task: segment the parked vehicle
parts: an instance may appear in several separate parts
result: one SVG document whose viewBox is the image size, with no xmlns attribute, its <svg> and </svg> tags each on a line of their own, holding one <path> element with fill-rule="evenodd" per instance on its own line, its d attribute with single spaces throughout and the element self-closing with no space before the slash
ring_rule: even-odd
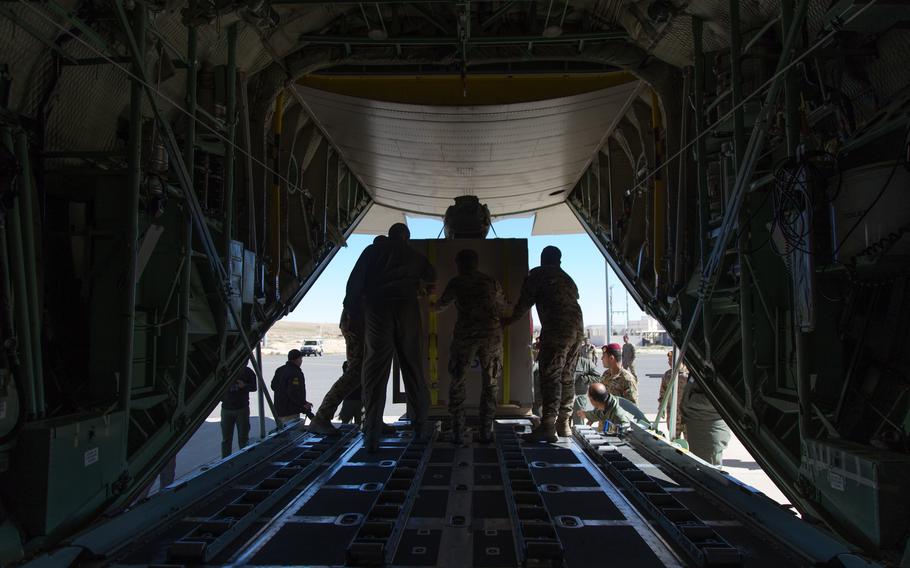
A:
<svg viewBox="0 0 910 568">
<path fill-rule="evenodd" d="M 305 339 L 300 349 L 301 353 L 305 356 L 322 356 L 324 353 L 323 339 Z"/>
</svg>

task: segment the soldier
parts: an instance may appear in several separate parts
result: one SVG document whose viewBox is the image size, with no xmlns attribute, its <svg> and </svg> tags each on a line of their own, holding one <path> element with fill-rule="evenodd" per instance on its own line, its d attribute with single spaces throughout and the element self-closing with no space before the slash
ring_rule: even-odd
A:
<svg viewBox="0 0 910 568">
<path fill-rule="evenodd" d="M 359 383 L 354 390 L 344 398 L 338 417 L 343 424 L 347 424 L 353 421 L 358 426 L 362 425 L 363 415 L 362 389 Z M 343 365 L 343 373 L 346 372 L 349 365 L 346 360 Z"/>
<path fill-rule="evenodd" d="M 622 367 L 630 372 L 633 376 L 637 377 L 634 367 L 635 353 L 635 348 L 633 344 L 629 342 L 629 335 L 623 335 L 622 356 Z"/>
<path fill-rule="evenodd" d="M 397 352 L 409 408 L 409 415 L 416 435 L 421 439 L 429 407 L 429 390 L 420 358 L 421 317 L 418 296 L 422 283 L 431 291 L 435 285 L 436 276 L 435 271 L 427 259 L 407 244 L 411 234 L 405 224 L 397 223 L 390 228 L 387 240 L 367 247 L 352 270 L 347 285 L 346 303 L 364 300 L 365 330 L 365 346 L 362 379 L 365 413 L 364 421 L 365 445 L 368 451 L 376 451 L 384 425 L 382 419 L 393 354 Z"/>
<path fill-rule="evenodd" d="M 496 280 L 478 270 L 479 257 L 473 249 L 460 250 L 456 256 L 458 275 L 451 279 L 433 309 L 439 312 L 454 302 L 458 313 L 451 344 L 448 368 L 451 378 L 449 400 L 449 409 L 452 419 L 451 439 L 455 443 L 461 443 L 464 429 L 465 371 L 476 355 L 479 359 L 482 379 L 482 387 L 479 411 L 480 417 L 480 442 L 485 443 L 492 441 L 492 426 L 496 408 L 496 395 L 502 371 L 502 329 L 500 322 L 506 308 L 504 296 L 501 286 Z"/>
<path fill-rule="evenodd" d="M 684 364 L 681 363 L 677 378 L 677 387 L 676 396 L 677 400 L 676 421 L 676 432 L 677 438 L 682 438 L 684 434 L 684 423 L 681 410 L 684 388 L 688 381 L 688 371 Z M 669 368 L 664 374 L 661 380 L 658 399 L 658 408 L 666 392 L 670 387 L 674 362 L 672 351 L 668 351 L 667 355 L 668 359 Z M 669 410 L 667 410 L 666 421 L 669 431 Z"/>
<path fill-rule="evenodd" d="M 691 377 L 685 387 L 681 406 L 684 421 L 686 425 L 686 438 L 690 451 L 710 464 L 717 466 L 722 465 L 722 455 L 724 450 L 729 442 L 731 434 L 729 429 L 704 392 Z"/>
<path fill-rule="evenodd" d="M 345 340 L 346 352 L 346 369 L 343 365 L 343 372 L 326 394 L 309 427 L 309 431 L 324 434 L 334 434 L 339 431 L 330 423 L 339 405 L 351 394 L 360 389 L 364 351 L 364 318 L 362 298 L 353 298 L 345 297 L 339 327 Z M 373 245 L 381 243 L 388 238 L 381 235 L 374 238 Z M 361 254 L 361 259 L 366 253 L 366 248 Z"/>
<path fill-rule="evenodd" d="M 621 407 L 617 398 L 611 394 L 603 383 L 594 383 L 589 386 L 587 393 L 588 399 L 594 410 L 586 411 L 582 410 L 576 411 L 576 417 L 580 420 L 586 420 L 590 423 L 597 422 L 604 423 L 608 421 L 624 429 L 628 428 L 634 417 Z M 602 423 L 601 428 L 606 425 Z"/>
<path fill-rule="evenodd" d="M 616 343 L 612 343 L 603 347 L 602 360 L 605 370 L 602 376 L 602 381 L 607 387 L 611 394 L 625 398 L 637 405 L 638 399 L 637 380 L 631 373 L 620 365 L 620 361 L 622 357 L 622 347 Z"/>
<path fill-rule="evenodd" d="M 532 367 L 532 377 L 533 397 L 531 410 L 533 415 L 529 418 L 535 428 L 540 424 L 540 416 L 542 413 L 542 397 L 540 383 L 539 357 L 540 345 L 539 338 L 535 338 L 531 347 L 533 364 Z"/>
<path fill-rule="evenodd" d="M 277 424 L 283 425 L 299 417 L 300 413 L 311 414 L 312 404 L 306 401 L 305 377 L 301 369 L 303 356 L 299 350 L 293 348 L 288 354 L 288 362 L 276 370 L 270 386 L 275 395 L 274 404 Z"/>
<path fill-rule="evenodd" d="M 257 377 L 255 372 L 248 366 L 242 369 L 234 383 L 230 386 L 221 401 L 221 425 L 222 437 L 221 454 L 223 459 L 232 453 L 233 433 L 236 427 L 238 442 L 238 448 L 242 449 L 247 445 L 249 436 L 250 422 L 249 393 L 257 390 Z"/>
<path fill-rule="evenodd" d="M 574 375 L 575 393 L 575 401 L 573 413 L 577 423 L 578 410 L 590 410 L 590 405 L 588 399 L 589 386 L 594 383 L 600 381 L 600 376 L 596 371 L 595 366 L 587 356 L 579 356 Z"/>
<path fill-rule="evenodd" d="M 535 304 L 541 321 L 539 364 L 541 388 L 543 402 L 541 424 L 522 439 L 531 442 L 541 441 L 556 442 L 558 436 L 572 436 L 569 421 L 574 403 L 574 372 L 584 336 L 582 314 L 578 301 L 578 289 L 572 278 L 560 268 L 561 252 L 556 246 L 546 246 L 541 253 L 541 266 L 531 270 L 523 283 L 521 294 L 510 317 L 503 319 L 503 324 L 507 325 L 519 319 Z"/>
</svg>

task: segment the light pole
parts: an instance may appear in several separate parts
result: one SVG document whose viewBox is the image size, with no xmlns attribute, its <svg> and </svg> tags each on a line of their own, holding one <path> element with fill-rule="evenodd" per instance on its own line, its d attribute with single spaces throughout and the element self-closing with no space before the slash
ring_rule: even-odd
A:
<svg viewBox="0 0 910 568">
<path fill-rule="evenodd" d="M 630 328 L 629 305 L 629 293 L 626 289 L 625 299 L 625 303 L 626 325 L 626 334 Z"/>
<path fill-rule="evenodd" d="M 605 260 L 605 276 L 606 298 L 606 320 L 605 339 L 604 344 L 609 344 L 612 336 L 612 305 L 611 301 L 612 291 L 612 287 L 609 283 L 609 274 L 610 270 L 609 263 Z"/>
</svg>

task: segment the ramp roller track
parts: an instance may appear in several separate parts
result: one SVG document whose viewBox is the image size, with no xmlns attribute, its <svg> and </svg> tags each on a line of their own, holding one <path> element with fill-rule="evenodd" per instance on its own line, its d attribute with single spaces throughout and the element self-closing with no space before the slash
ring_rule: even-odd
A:
<svg viewBox="0 0 910 568">
<path fill-rule="evenodd" d="M 195 564 L 241 566 L 323 566 L 364 565 L 461 567 L 557 566 L 568 568 L 588 566 L 600 551 L 618 550 L 625 565 L 640 567 L 718 566 L 731 563 L 744 566 L 790 566 L 764 542 L 749 538 L 749 527 L 721 514 L 693 488 L 674 481 L 624 443 L 584 429 L 554 444 L 521 442 L 517 434 L 528 427 L 526 419 L 497 421 L 494 446 L 465 441 L 459 444 L 437 440 L 436 432 L 424 442 L 402 427 L 382 439 L 377 452 L 366 452 L 360 434 L 350 429 L 330 438 L 302 434 L 237 476 L 228 487 L 184 508 L 186 512 L 156 530 L 155 539 L 129 546 L 131 552 L 119 565 Z"/>
<path fill-rule="evenodd" d="M 608 442 L 607 438 L 588 426 L 575 426 L 576 435 L 588 453 L 593 457 L 600 468 L 625 489 L 629 498 L 645 510 L 655 521 L 687 554 L 697 566 L 733 566 L 741 564 L 740 552 L 715 531 L 704 523 L 690 510 Z"/>
<path fill-rule="evenodd" d="M 170 546 L 167 553 L 168 560 L 182 562 L 205 563 L 210 562 L 258 519 L 307 480 L 313 478 L 321 466 L 339 458 L 350 445 L 357 432 L 351 430 L 337 438 L 310 438 L 314 445 L 302 446 L 305 451 L 239 496 L 235 500 L 213 515 L 197 524 L 190 532 Z"/>
</svg>

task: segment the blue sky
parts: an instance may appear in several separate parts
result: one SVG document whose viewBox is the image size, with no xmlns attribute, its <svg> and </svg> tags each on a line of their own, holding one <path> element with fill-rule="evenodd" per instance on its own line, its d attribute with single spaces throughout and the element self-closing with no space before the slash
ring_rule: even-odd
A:
<svg viewBox="0 0 910 568">
<path fill-rule="evenodd" d="M 531 236 L 533 217 L 495 221 L 489 238 L 527 238 L 529 242 L 529 269 L 539 264 L 540 251 L 547 245 L 558 246 L 562 252 L 562 267 L 575 281 L 579 289 L 580 301 L 586 325 L 604 325 L 606 320 L 605 260 L 586 234 L 571 235 Z M 339 320 L 347 277 L 364 248 L 372 242 L 374 235 L 353 235 L 348 241 L 348 247 L 342 248 L 295 310 L 286 317 L 288 321 L 320 323 L 333 323 Z M 414 239 L 437 238 L 442 230 L 442 220 L 408 217 L 408 224 Z M 621 324 L 624 320 L 624 314 L 615 312 L 625 310 L 627 293 L 611 269 L 610 282 L 613 288 L 614 322 Z M 641 310 L 630 298 L 628 302 L 631 319 L 641 318 Z"/>
</svg>

